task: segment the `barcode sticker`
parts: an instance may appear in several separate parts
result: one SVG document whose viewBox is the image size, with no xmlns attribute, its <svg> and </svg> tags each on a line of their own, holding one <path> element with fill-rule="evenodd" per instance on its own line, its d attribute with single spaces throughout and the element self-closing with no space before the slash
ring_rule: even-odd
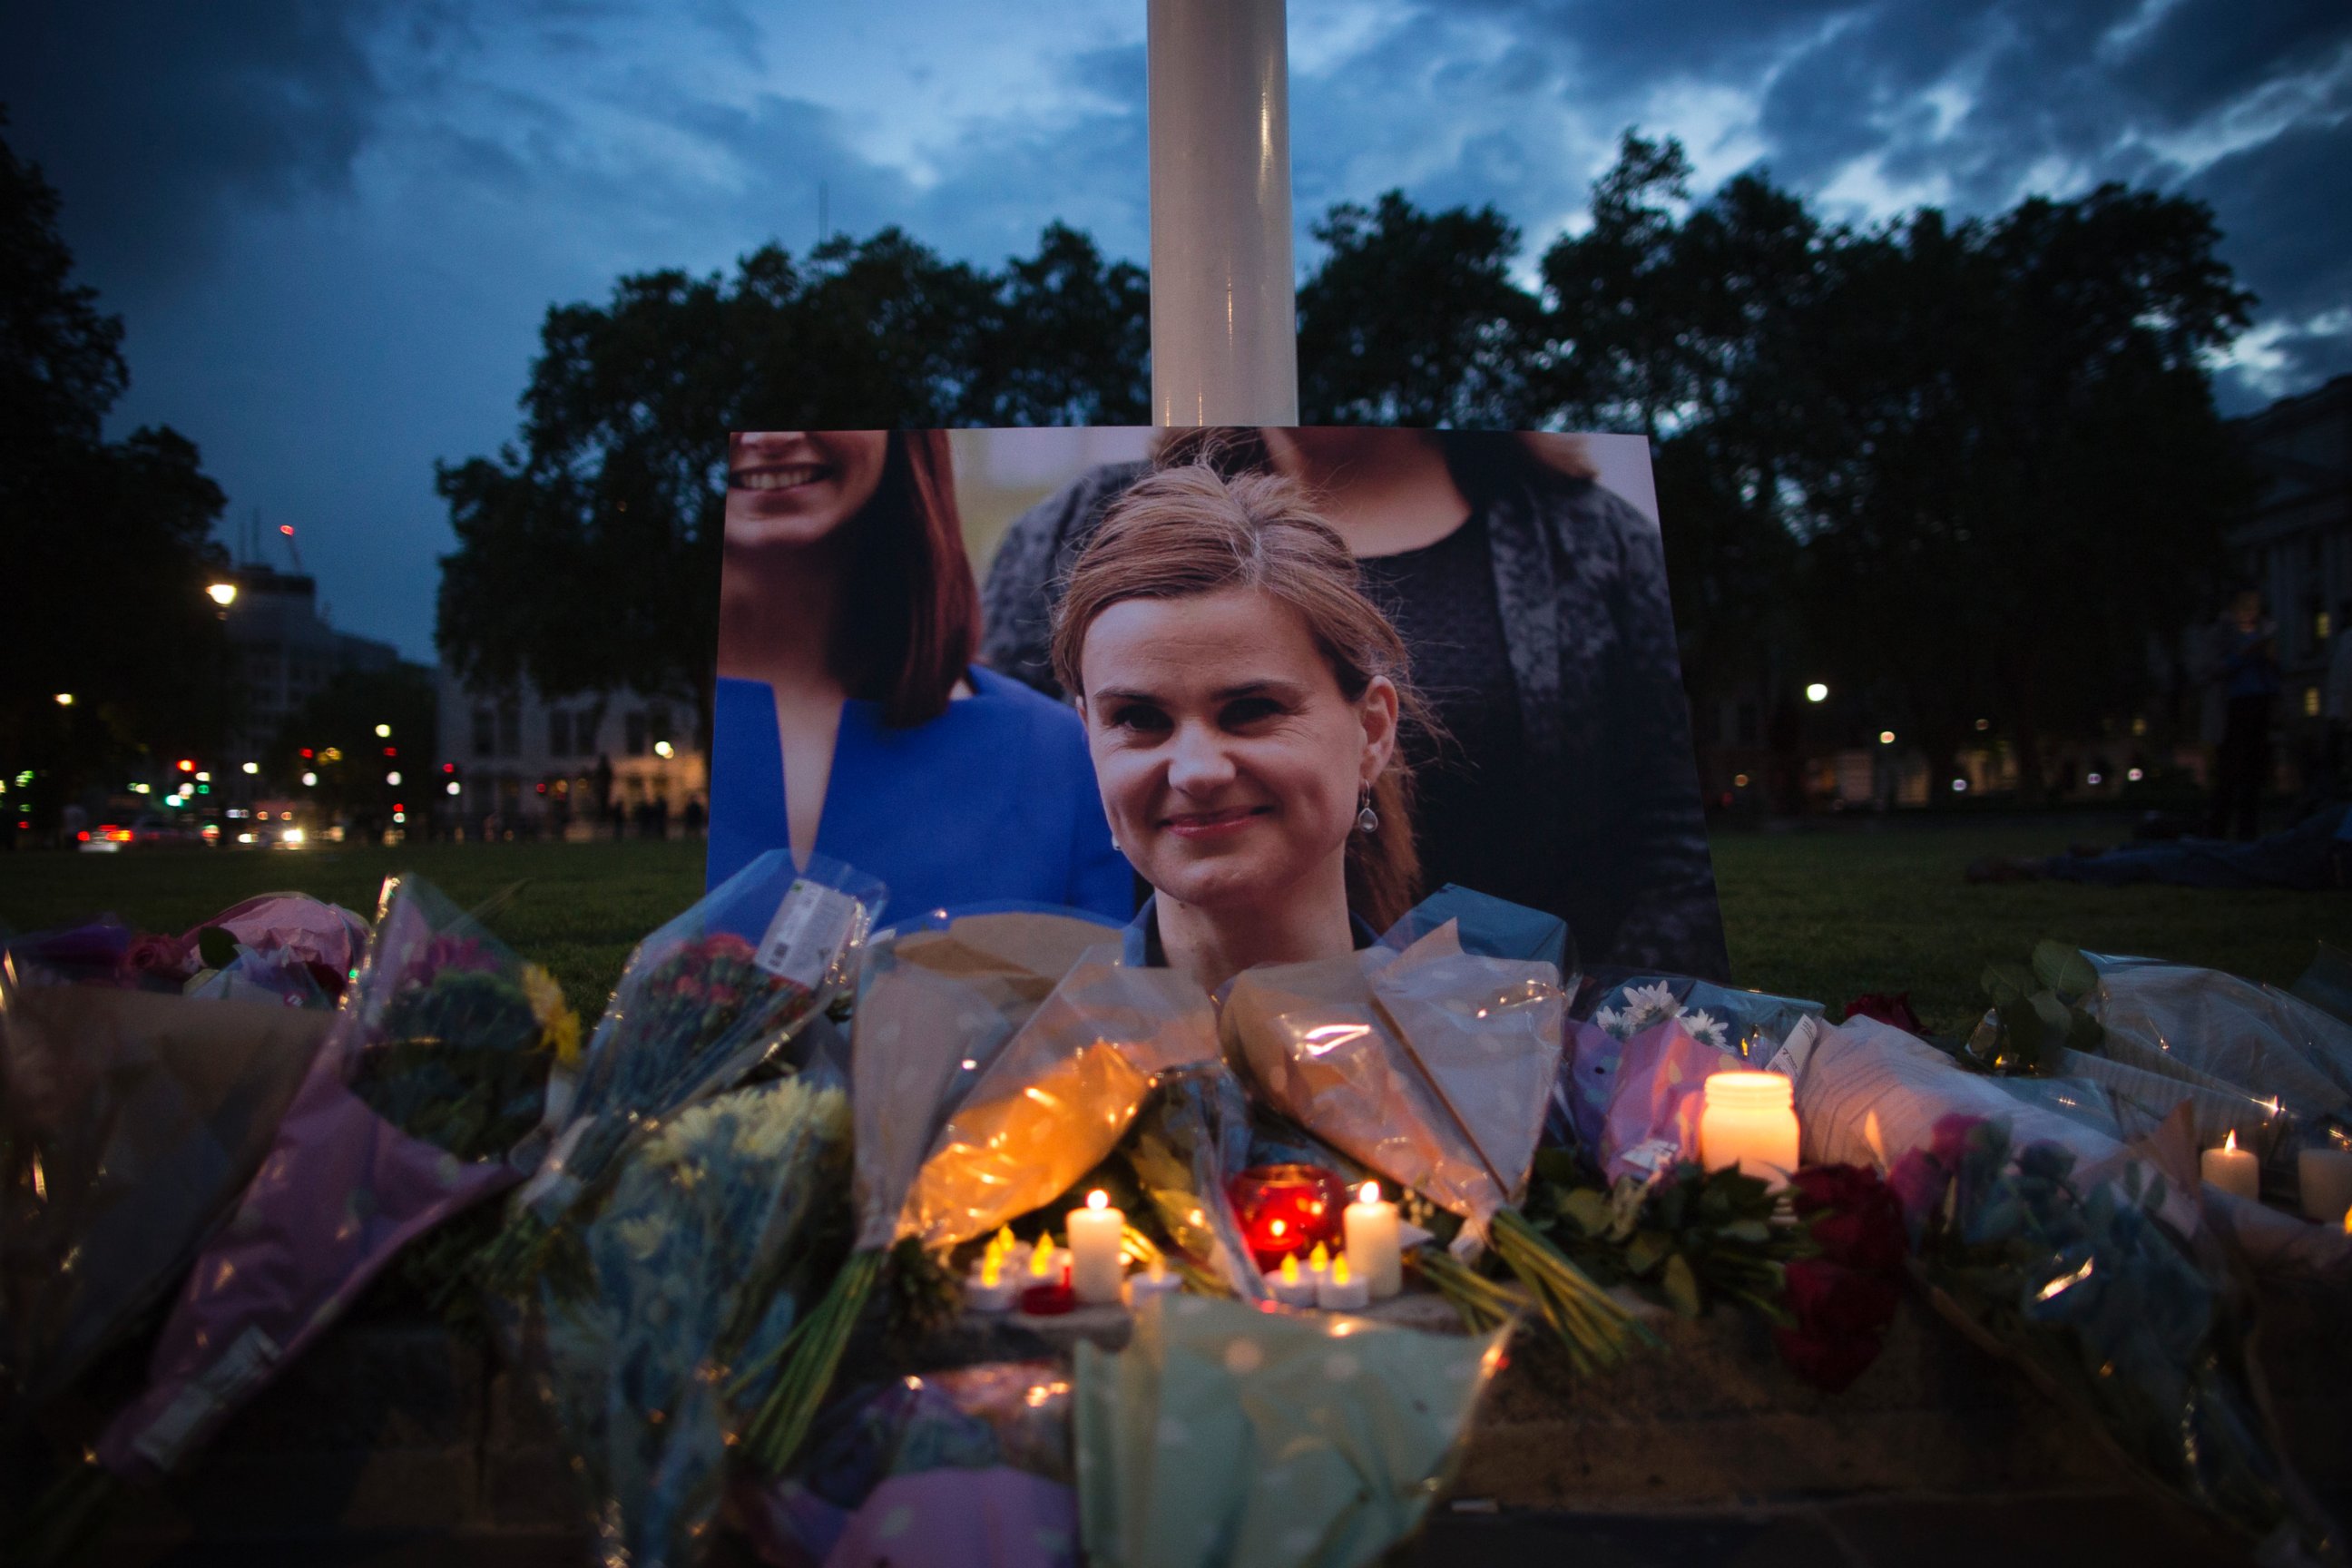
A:
<svg viewBox="0 0 2352 1568">
<path fill-rule="evenodd" d="M 757 951 L 755 962 L 762 970 L 814 991 L 839 958 L 856 921 L 858 906 L 853 898 L 824 884 L 803 879 L 796 879 L 782 900 Z"/>
</svg>

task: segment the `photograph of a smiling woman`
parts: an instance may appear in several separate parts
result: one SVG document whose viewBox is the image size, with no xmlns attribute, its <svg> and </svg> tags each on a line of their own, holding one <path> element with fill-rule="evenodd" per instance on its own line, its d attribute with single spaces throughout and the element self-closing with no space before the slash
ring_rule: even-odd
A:
<svg viewBox="0 0 2352 1568">
<path fill-rule="evenodd" d="M 1131 870 L 1112 846 L 1078 717 L 1065 704 L 975 663 L 981 610 L 958 510 L 950 442 L 943 432 L 775 432 L 730 436 L 713 742 L 708 882 L 715 886 L 762 851 L 788 845 L 801 863 L 819 852 L 885 882 L 890 894 L 883 917 L 1025 901 L 1076 908 L 1124 923 L 1136 907 Z"/>
</svg>

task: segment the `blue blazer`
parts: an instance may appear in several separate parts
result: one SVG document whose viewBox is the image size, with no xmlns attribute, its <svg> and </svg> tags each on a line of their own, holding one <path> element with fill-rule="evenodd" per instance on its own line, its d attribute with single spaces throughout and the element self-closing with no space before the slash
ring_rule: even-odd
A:
<svg viewBox="0 0 2352 1568">
<path fill-rule="evenodd" d="M 1080 721 L 1073 710 L 1014 680 L 976 666 L 968 672 L 974 693 L 921 726 L 887 728 L 877 702 L 852 699 L 844 707 L 815 846 L 817 851 L 884 882 L 889 897 L 877 920 L 1014 901 L 1072 907 L 1123 923 L 1136 910 L 1132 869 L 1111 844 Z M 764 851 L 790 844 L 781 743 L 772 686 L 762 681 L 721 678 L 716 685 L 707 886 L 715 887 Z"/>
</svg>

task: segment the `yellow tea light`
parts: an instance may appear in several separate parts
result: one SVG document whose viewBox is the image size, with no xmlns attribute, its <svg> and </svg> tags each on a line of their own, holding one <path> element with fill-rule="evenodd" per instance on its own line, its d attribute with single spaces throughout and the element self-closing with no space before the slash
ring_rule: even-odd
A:
<svg viewBox="0 0 2352 1568">
<path fill-rule="evenodd" d="M 1332 1262 L 1326 1275 L 1318 1281 L 1316 1305 L 1326 1310 L 1361 1310 L 1369 1304 L 1368 1281 L 1351 1271 L 1347 1256 L 1343 1254 Z"/>
<path fill-rule="evenodd" d="M 1307 1258 L 1307 1276 L 1311 1281 L 1319 1282 L 1327 1274 L 1331 1263 L 1330 1256 L 1324 1243 L 1318 1240 Z"/>
<path fill-rule="evenodd" d="M 970 1310 L 982 1312 L 1003 1312 L 1010 1310 L 1017 1295 L 1020 1282 L 1005 1276 L 1001 1257 L 992 1249 L 982 1260 L 975 1272 L 964 1284 L 963 1296 L 965 1305 Z"/>
<path fill-rule="evenodd" d="M 1270 1294 L 1276 1302 L 1290 1306 L 1312 1306 L 1316 1299 L 1316 1283 L 1302 1272 L 1296 1255 L 1284 1257 L 1278 1268 L 1264 1276 Z"/>
<path fill-rule="evenodd" d="M 1032 1277 L 1038 1281 L 1049 1281 L 1055 1259 L 1055 1248 L 1050 1236 L 1041 1236 L 1033 1251 L 1028 1269 Z"/>
<path fill-rule="evenodd" d="M 1168 1271 L 1161 1258 L 1154 1255 L 1145 1269 L 1129 1277 L 1126 1287 L 1129 1307 L 1139 1309 L 1149 1300 L 1181 1289 L 1181 1279 Z"/>
</svg>

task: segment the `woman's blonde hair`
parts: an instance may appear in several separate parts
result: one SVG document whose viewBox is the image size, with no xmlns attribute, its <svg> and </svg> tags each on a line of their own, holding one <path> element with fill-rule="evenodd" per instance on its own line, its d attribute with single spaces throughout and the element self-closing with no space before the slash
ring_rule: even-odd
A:
<svg viewBox="0 0 2352 1568">
<path fill-rule="evenodd" d="M 1261 592 L 1297 612 L 1350 703 L 1360 699 L 1374 678 L 1386 677 L 1398 689 L 1401 722 L 1433 731 L 1433 721 L 1409 681 L 1410 656 L 1394 626 L 1363 592 L 1356 561 L 1341 537 L 1312 510 L 1301 489 L 1288 480 L 1266 472 L 1223 473 L 1210 461 L 1192 461 L 1149 474 L 1118 498 L 1074 564 L 1059 595 L 1051 646 L 1055 673 L 1066 689 L 1085 695 L 1080 650 L 1091 623 L 1111 605 L 1133 599 L 1180 599 L 1239 588 Z M 1411 822 L 1413 778 L 1401 743 L 1372 786 L 1371 803 L 1380 821 L 1372 833 L 1350 832 L 1345 871 L 1350 910 L 1382 931 L 1404 914 L 1419 895 L 1420 868 Z"/>
</svg>

